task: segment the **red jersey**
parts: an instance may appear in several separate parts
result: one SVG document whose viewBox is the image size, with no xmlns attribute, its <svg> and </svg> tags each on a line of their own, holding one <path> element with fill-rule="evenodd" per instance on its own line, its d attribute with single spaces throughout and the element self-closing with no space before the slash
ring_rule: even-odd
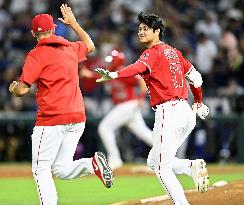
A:
<svg viewBox="0 0 244 205">
<path fill-rule="evenodd" d="M 118 77 L 125 77 L 139 73 L 143 77 L 148 89 L 148 91 L 150 98 L 150 102 L 152 107 L 158 104 L 160 104 L 175 98 L 188 99 L 188 93 L 185 75 L 191 69 L 189 68 L 193 67 L 191 63 L 182 56 L 181 52 L 165 43 L 161 43 L 155 45 L 150 48 L 145 50 L 137 61 L 133 64 L 122 70 L 118 72 Z"/>
<path fill-rule="evenodd" d="M 111 89 L 112 100 L 114 104 L 117 104 L 128 101 L 133 100 L 138 98 L 136 91 L 136 86 L 138 85 L 139 79 L 136 77 L 131 77 L 127 78 L 122 78 L 115 81 L 110 81 Z"/>
<path fill-rule="evenodd" d="M 47 126 L 65 124 L 83 122 L 86 120 L 83 99 L 79 86 L 78 63 L 86 59 L 87 47 L 82 41 L 72 42 L 60 37 L 54 35 L 49 38 L 44 38 L 37 44 L 36 48 L 30 51 L 27 55 L 20 80 L 30 86 L 35 82 L 37 87 L 36 98 L 38 109 L 36 123 L 37 126 Z"/>
</svg>

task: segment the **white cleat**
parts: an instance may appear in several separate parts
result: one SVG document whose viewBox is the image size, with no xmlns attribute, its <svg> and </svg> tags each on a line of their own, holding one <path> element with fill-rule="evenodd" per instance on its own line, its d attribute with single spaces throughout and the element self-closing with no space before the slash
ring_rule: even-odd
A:
<svg viewBox="0 0 244 205">
<path fill-rule="evenodd" d="M 206 192 L 208 191 L 209 183 L 209 179 L 208 172 L 206 166 L 206 162 L 202 159 L 195 159 L 197 160 L 192 160 L 192 164 L 191 169 L 192 173 L 192 177 L 194 181 L 196 189 L 200 192 Z"/>
</svg>

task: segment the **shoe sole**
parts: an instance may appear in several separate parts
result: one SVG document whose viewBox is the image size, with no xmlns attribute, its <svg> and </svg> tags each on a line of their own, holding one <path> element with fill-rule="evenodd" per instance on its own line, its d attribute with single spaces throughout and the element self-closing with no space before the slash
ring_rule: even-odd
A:
<svg viewBox="0 0 244 205">
<path fill-rule="evenodd" d="M 98 161 L 101 166 L 102 164 L 102 178 L 104 185 L 108 188 L 110 188 L 113 184 L 113 174 L 112 170 L 109 165 L 105 156 L 102 152 L 97 152 L 96 155 L 97 161 Z"/>
<path fill-rule="evenodd" d="M 199 192 L 207 192 L 209 187 L 209 178 L 207 169 L 206 164 L 206 162 L 205 161 L 201 159 L 202 160 L 198 160 L 196 168 L 196 172 L 198 170 L 197 174 L 201 176 L 198 176 L 197 179 L 197 183 L 198 187 L 197 188 Z"/>
</svg>

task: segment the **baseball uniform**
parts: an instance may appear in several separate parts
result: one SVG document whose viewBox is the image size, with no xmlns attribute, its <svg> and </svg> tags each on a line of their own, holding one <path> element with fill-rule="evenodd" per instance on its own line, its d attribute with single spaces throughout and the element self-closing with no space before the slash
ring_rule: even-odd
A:
<svg viewBox="0 0 244 205">
<path fill-rule="evenodd" d="M 188 95 L 187 88 L 186 77 L 194 68 L 190 62 L 184 58 L 178 50 L 162 42 L 161 42 L 145 50 L 137 61 L 133 64 L 118 72 L 118 78 L 140 74 L 143 78 L 148 88 L 148 92 L 150 97 L 150 102 L 152 107 L 155 111 L 155 120 L 152 137 L 153 141 L 153 147 L 150 152 L 148 158 L 148 164 L 155 172 L 160 182 L 174 203 L 175 204 L 189 204 L 184 194 L 184 190 L 174 174 L 183 174 L 191 175 L 191 162 L 187 159 L 179 159 L 175 157 L 177 150 L 193 129 L 196 123 L 196 116 L 187 102 Z M 197 100 L 201 100 L 201 90 L 195 90 Z"/>
<path fill-rule="evenodd" d="M 38 108 L 35 126 L 33 130 L 32 139 L 32 172 L 38 187 L 40 202 L 42 204 L 57 205 L 57 195 L 55 185 L 53 181 L 51 170 L 53 171 L 53 174 L 62 179 L 71 179 L 87 175 L 94 172 L 92 165 L 92 158 L 84 158 L 79 160 L 73 161 L 73 156 L 78 142 L 84 130 L 86 117 L 82 95 L 79 87 L 78 66 L 78 62 L 85 60 L 87 52 L 87 47 L 82 41 L 70 42 L 61 37 L 53 35 L 49 38 L 45 38 L 39 41 L 36 47 L 28 53 L 25 62 L 20 80 L 30 86 L 35 82 L 37 87 L 36 98 Z"/>
</svg>

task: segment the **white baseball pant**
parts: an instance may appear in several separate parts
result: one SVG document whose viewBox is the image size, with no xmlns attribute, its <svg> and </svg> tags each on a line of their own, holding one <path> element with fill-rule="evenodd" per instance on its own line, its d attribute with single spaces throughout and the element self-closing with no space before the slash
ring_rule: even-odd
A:
<svg viewBox="0 0 244 205">
<path fill-rule="evenodd" d="M 155 115 L 155 120 L 152 139 L 153 139 L 153 147 L 149 153 L 147 162 L 149 167 L 153 169 L 162 186 L 163 186 L 168 194 L 171 198 L 175 205 L 189 205 L 184 193 L 183 187 L 177 179 L 175 174 L 184 174 L 191 175 L 191 171 L 190 167 L 191 163 L 189 159 L 179 159 L 175 157 L 177 150 L 182 144 L 191 132 L 195 126 L 196 122 L 196 115 L 191 108 L 188 103 L 184 100 L 177 100 L 173 101 L 169 101 L 162 104 L 156 106 Z"/>
<path fill-rule="evenodd" d="M 113 162 L 122 162 L 119 150 L 116 143 L 116 137 L 115 132 L 119 127 L 125 126 L 137 137 L 143 141 L 150 146 L 152 146 L 152 132 L 146 125 L 143 119 L 138 100 L 132 100 L 117 105 L 103 118 L 98 127 L 98 131 L 107 152 L 109 162 L 113 169 Z"/>
<path fill-rule="evenodd" d="M 63 179 L 71 179 L 76 178 L 90 174 L 94 172 L 92 165 L 92 158 L 84 158 L 79 160 L 73 161 L 73 156 L 80 138 L 82 136 L 85 126 L 85 122 L 81 123 L 74 123 L 65 125 L 47 126 L 35 126 L 33 130 L 32 139 L 32 169 L 33 175 L 37 185 L 37 189 L 39 194 L 40 204 L 43 205 L 57 205 L 58 198 L 53 178 L 52 177 L 52 172 L 57 177 Z"/>
</svg>

